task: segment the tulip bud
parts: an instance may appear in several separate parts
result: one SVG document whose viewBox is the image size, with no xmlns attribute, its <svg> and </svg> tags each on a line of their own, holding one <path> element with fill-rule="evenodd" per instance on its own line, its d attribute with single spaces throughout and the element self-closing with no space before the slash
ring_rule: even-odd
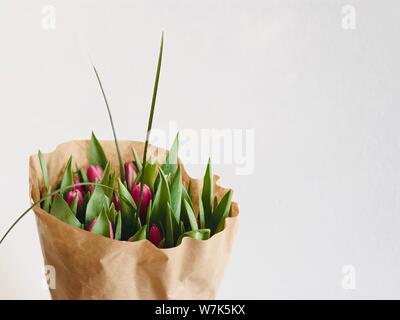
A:
<svg viewBox="0 0 400 320">
<path fill-rule="evenodd" d="M 81 192 L 82 196 L 83 195 L 87 192 L 85 192 L 85 188 L 84 185 L 80 185 L 76 186 L 76 184 L 82 183 L 81 182 L 79 178 L 74 178 L 73 183 L 74 185 L 73 190 L 77 190 Z"/>
<path fill-rule="evenodd" d="M 99 166 L 98 165 L 96 166 L 90 165 L 87 169 L 87 174 L 88 180 L 92 183 L 100 182 L 102 180 L 103 176 L 103 169 Z"/>
<path fill-rule="evenodd" d="M 144 184 L 143 187 L 142 202 L 141 200 L 140 214 L 141 220 L 144 221 L 146 220 L 147 210 L 149 204 L 152 199 L 152 193 L 150 189 L 147 185 Z M 138 204 L 140 196 L 140 184 L 136 184 L 132 189 L 131 194 L 136 204 Z"/>
<path fill-rule="evenodd" d="M 127 184 L 128 190 L 131 190 L 133 186 L 135 177 L 136 177 L 136 173 L 135 168 L 132 162 L 131 161 L 127 161 L 125 164 L 125 176 Z"/>
<path fill-rule="evenodd" d="M 114 205 L 115 209 L 118 211 L 122 210 L 121 209 L 121 204 L 119 200 L 115 194 L 113 195 L 111 200 Z"/>
<path fill-rule="evenodd" d="M 149 232 L 149 241 L 151 241 L 154 245 L 158 247 L 159 246 L 161 241 L 162 241 L 162 237 L 161 230 L 154 224 L 153 224 L 150 229 Z"/>
<path fill-rule="evenodd" d="M 83 196 L 81 192 L 77 189 L 75 190 L 71 190 L 73 191 L 68 192 L 65 198 L 66 202 L 70 205 L 73 203 L 76 196 L 78 197 L 78 205 L 81 205 L 83 202 Z"/>
</svg>

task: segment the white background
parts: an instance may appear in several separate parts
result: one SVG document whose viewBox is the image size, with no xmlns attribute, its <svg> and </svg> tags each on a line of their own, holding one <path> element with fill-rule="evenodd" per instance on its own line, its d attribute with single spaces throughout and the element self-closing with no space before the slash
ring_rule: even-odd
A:
<svg viewBox="0 0 400 320">
<path fill-rule="evenodd" d="M 28 205 L 28 156 L 40 149 L 48 153 L 63 141 L 89 138 L 92 128 L 101 139 L 112 139 L 102 99 L 87 57 L 88 52 L 101 73 L 121 139 L 143 139 L 152 90 L 160 33 L 165 30 L 165 52 L 154 127 L 167 128 L 170 120 L 178 121 L 179 128 L 255 129 L 255 169 L 252 175 L 236 176 L 234 165 L 218 165 L 215 171 L 223 177 L 223 184 L 233 188 L 241 209 L 241 223 L 232 258 L 219 294 L 217 298 L 400 298 L 400 176 L 399 17 L 400 7 L 397 1 L 298 1 L 213 1 L 83 1 L 40 1 L 0 0 L 0 169 L 0 235 Z M 34 218 L 32 212 L 16 228 L 0 248 L 0 298 L 47 299 L 50 295 L 41 286 L 42 259 Z M 353 5 L 356 11 L 356 29 L 349 30 L 342 27 L 343 5 Z M 56 30 L 45 30 L 42 26 L 44 5 L 53 5 L 56 10 Z M 344 265 L 355 267 L 355 289 L 347 290 L 342 285 Z M 196 176 L 202 175 L 205 165 L 191 165 L 188 172 Z"/>
</svg>

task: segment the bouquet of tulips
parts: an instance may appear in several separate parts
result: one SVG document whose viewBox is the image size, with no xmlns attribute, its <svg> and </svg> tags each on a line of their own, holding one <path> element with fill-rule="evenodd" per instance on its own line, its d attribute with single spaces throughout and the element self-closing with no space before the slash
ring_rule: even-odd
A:
<svg viewBox="0 0 400 320">
<path fill-rule="evenodd" d="M 73 169 L 73 159 L 70 157 L 63 171 L 62 179 L 57 187 L 58 191 L 50 197 L 51 189 L 45 158 L 40 151 L 38 155 L 43 176 L 44 188 L 41 192 L 41 198 L 45 199 L 41 205 L 43 209 L 60 220 L 72 226 L 83 229 L 93 233 L 117 240 L 137 241 L 147 239 L 156 246 L 160 248 L 170 248 L 180 244 L 184 237 L 189 237 L 201 240 L 206 240 L 214 234 L 223 230 L 226 218 L 231 214 L 232 191 L 228 190 L 220 201 L 214 196 L 211 166 L 209 161 L 206 171 L 201 195 L 198 199 L 197 211 L 193 206 L 191 184 L 185 185 L 182 174 L 182 169 L 178 162 L 178 151 L 179 141 L 177 136 L 163 164 L 146 160 L 143 164 L 134 148 L 132 148 L 133 161 L 125 161 L 122 173 L 124 180 L 117 176 L 100 143 L 93 133 L 89 145 L 88 155 L 89 167 Z"/>
<path fill-rule="evenodd" d="M 214 298 L 228 262 L 237 225 L 238 207 L 232 200 L 232 190 L 220 187 L 217 176 L 213 176 L 210 160 L 203 179 L 194 179 L 189 176 L 178 158 L 179 140 L 177 135 L 169 152 L 148 143 L 152 125 L 163 52 L 163 41 L 162 37 L 152 101 L 145 142 L 129 141 L 118 141 L 106 96 L 97 69 L 93 66 L 107 109 L 115 141 L 99 141 L 93 132 L 90 141 L 73 141 L 62 144 L 53 152 L 46 154 L 40 152 L 30 158 L 30 191 L 33 205 L 22 214 L 1 239 L 0 244 L 18 221 L 32 209 L 35 214 L 45 263 L 53 273 L 54 282 L 50 290 L 53 299 L 207 299 Z"/>
</svg>

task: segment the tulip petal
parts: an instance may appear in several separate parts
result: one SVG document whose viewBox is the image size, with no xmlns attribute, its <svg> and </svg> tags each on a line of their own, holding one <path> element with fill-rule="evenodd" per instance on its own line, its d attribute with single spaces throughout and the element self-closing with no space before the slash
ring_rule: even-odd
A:
<svg viewBox="0 0 400 320">
<path fill-rule="evenodd" d="M 162 234 L 160 229 L 157 225 L 153 224 L 150 228 L 148 237 L 149 241 L 153 243 L 154 245 L 158 247 L 160 244 L 162 240 Z"/>
</svg>

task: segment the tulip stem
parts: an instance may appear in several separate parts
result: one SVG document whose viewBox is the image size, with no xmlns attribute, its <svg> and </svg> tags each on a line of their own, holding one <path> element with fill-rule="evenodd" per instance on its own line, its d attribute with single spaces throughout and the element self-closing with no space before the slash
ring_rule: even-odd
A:
<svg viewBox="0 0 400 320">
<path fill-rule="evenodd" d="M 160 74 L 163 51 L 163 44 L 164 34 L 162 31 L 161 42 L 159 52 L 158 62 L 154 86 L 152 99 L 150 113 L 149 117 L 145 143 L 143 158 L 143 166 L 140 178 L 140 192 L 139 199 L 137 207 L 137 211 L 140 215 L 140 210 L 143 194 L 143 180 L 146 166 L 147 158 L 148 144 L 151 130 L 152 126 L 154 113 L 157 94 Z"/>
<path fill-rule="evenodd" d="M 108 102 L 102 83 L 100 77 L 94 64 L 92 62 L 92 66 L 96 75 L 97 80 L 101 90 L 105 103 L 109 117 L 109 119 L 111 126 L 113 134 L 117 152 L 120 168 L 121 181 L 125 181 L 125 170 L 121 155 L 117 137 L 110 108 Z"/>
<path fill-rule="evenodd" d="M 76 183 L 59 189 L 53 192 L 48 194 L 39 200 L 35 202 L 17 218 L 17 219 L 10 227 L 3 236 L 0 241 L 0 246 L 4 240 L 10 232 L 16 225 L 29 211 L 49 197 L 51 197 L 61 192 L 62 193 L 67 190 L 75 186 L 86 186 L 88 185 L 101 186 L 105 188 L 112 189 L 113 191 L 113 188 L 103 184 L 99 183 L 96 183 L 85 182 L 81 183 Z"/>
</svg>

